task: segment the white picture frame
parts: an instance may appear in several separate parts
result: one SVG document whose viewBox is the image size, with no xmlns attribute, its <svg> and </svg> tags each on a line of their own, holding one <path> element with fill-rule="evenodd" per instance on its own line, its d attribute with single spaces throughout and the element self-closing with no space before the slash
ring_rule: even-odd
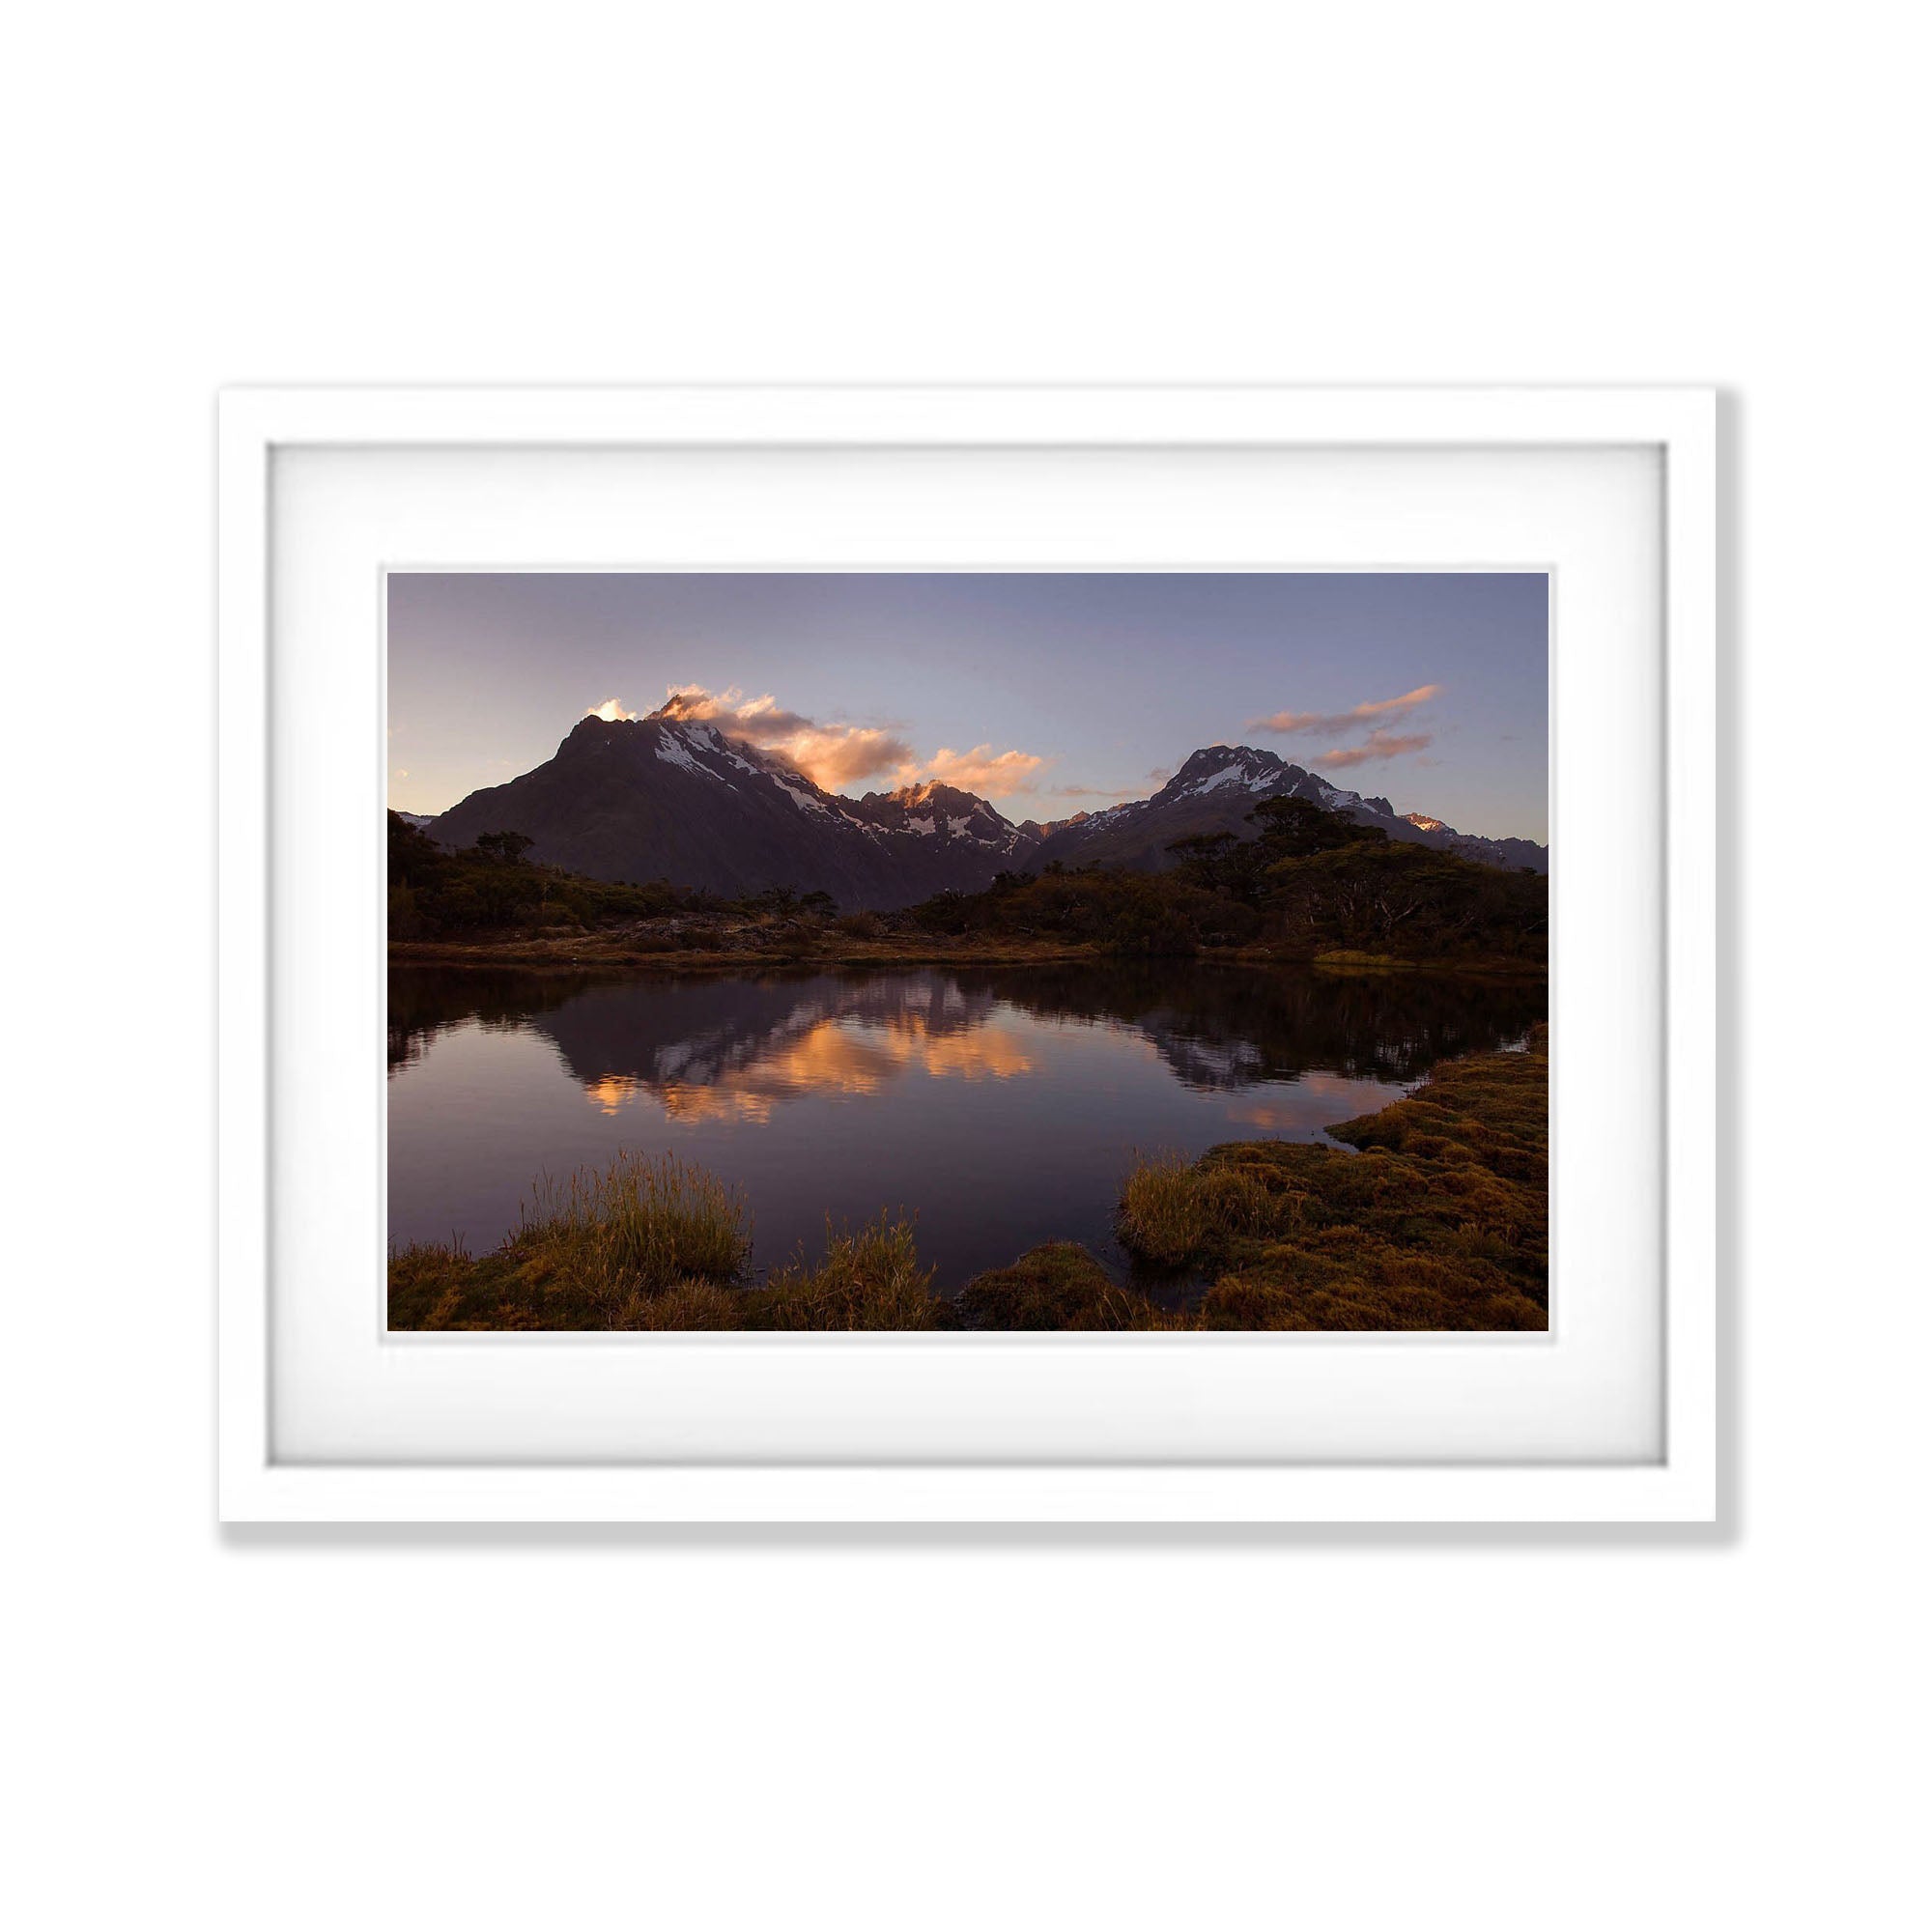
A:
<svg viewBox="0 0 1932 1932">
<path fill-rule="evenodd" d="M 1716 397 L 1708 389 L 815 388 L 235 389 L 219 401 L 220 1062 L 219 1514 L 234 1521 L 1238 1522 L 1712 1522 L 1719 1513 L 1716 1168 Z M 299 1408 L 271 1260 L 290 1178 L 274 1166 L 273 1097 L 300 1079 L 295 1046 L 273 1044 L 274 895 L 331 890 L 327 867 L 280 863 L 303 814 L 276 792 L 273 706 L 304 582 L 281 581 L 274 522 L 303 451 L 419 454 L 502 472 L 563 453 L 668 460 L 676 453 L 819 452 L 869 469 L 959 453 L 1080 453 L 1086 468 L 1218 452 L 1272 453 L 1372 477 L 1380 457 L 1452 456 L 1505 467 L 1515 454 L 1635 453 L 1656 473 L 1659 677 L 1649 768 L 1661 774 L 1660 836 L 1633 845 L 1658 905 L 1653 1017 L 1617 1050 L 1657 1068 L 1655 1144 L 1626 1133 L 1630 1162 L 1656 1164 L 1654 1368 L 1659 1381 L 1648 1453 L 1578 1457 L 1459 1453 L 1455 1434 L 1394 1433 L 1395 1453 L 1324 1449 L 1319 1416 L 1302 1429 L 1293 1457 L 1175 1453 L 1173 1432 L 1137 1453 L 1131 1406 L 1109 1418 L 1104 1456 L 1047 1450 L 940 1456 L 912 1438 L 895 1455 L 886 1419 L 855 1454 L 848 1445 L 783 1455 L 750 1435 L 681 1459 L 597 1448 L 591 1425 L 536 1448 L 505 1428 L 500 1454 L 472 1430 L 463 1456 L 425 1456 L 373 1422 L 365 1444 L 338 1432 L 313 1454 L 289 1454 L 290 1417 Z M 542 1364 L 551 1398 L 595 1419 L 612 1351 L 576 1338 Z M 1026 1370 L 1049 1406 L 1055 1377 L 1085 1393 L 1129 1381 L 1116 1353 L 1099 1382 L 1076 1382 L 1098 1338 L 1053 1337 Z M 767 1349 L 677 1357 L 680 1387 L 703 1390 L 706 1376 L 786 1375 Z M 1288 1359 L 1262 1337 L 1215 1341 L 1213 1376 L 1267 1378 Z M 1346 1349 L 1294 1352 L 1302 1389 L 1344 1375 Z M 879 1374 L 858 1338 L 841 1338 L 858 1402 Z M 1380 561 L 1466 566 L 1504 559 L 1410 548 Z M 381 781 L 380 732 L 368 750 L 337 744 L 333 756 Z M 1586 905 L 1592 881 L 1565 873 L 1559 815 L 1556 891 Z M 996 1358 L 949 1341 L 984 1388 Z M 1610 687 L 1622 669 L 1601 649 L 1581 666 Z M 730 567 L 744 553 L 693 550 L 691 566 Z M 309 1164 L 301 1187 L 356 1187 Z M 1060 560 L 1134 568 L 1133 554 Z M 1148 1356 L 1144 1385 L 1157 1389 L 1161 1366 Z M 283 729 L 328 729 L 322 714 Z M 838 1373 L 822 1348 L 811 1373 Z"/>
</svg>

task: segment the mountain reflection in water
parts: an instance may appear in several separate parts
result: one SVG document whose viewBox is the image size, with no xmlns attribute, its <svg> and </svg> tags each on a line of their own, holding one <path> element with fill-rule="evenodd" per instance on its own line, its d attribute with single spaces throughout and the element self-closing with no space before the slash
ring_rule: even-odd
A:
<svg viewBox="0 0 1932 1932">
<path fill-rule="evenodd" d="M 390 977 L 390 1231 L 393 1241 L 462 1235 L 474 1249 L 492 1246 L 511 1228 L 533 1175 L 605 1162 L 619 1149 L 677 1152 L 746 1187 L 754 1220 L 754 1264 L 769 1267 L 822 1240 L 826 1217 L 858 1222 L 885 1208 L 918 1214 L 920 1250 L 945 1289 L 1046 1238 L 1080 1238 L 1112 1262 L 1111 1218 L 1120 1177 L 1136 1152 L 1169 1147 L 1193 1155 L 1220 1140 L 1275 1136 L 1319 1140 L 1324 1127 L 1387 1102 L 1440 1059 L 1513 1041 L 1545 1014 L 1545 987 L 1403 974 L 1360 977 L 1179 964 L 1134 967 L 1086 965 L 604 981 L 563 976 L 395 968 Z"/>
</svg>

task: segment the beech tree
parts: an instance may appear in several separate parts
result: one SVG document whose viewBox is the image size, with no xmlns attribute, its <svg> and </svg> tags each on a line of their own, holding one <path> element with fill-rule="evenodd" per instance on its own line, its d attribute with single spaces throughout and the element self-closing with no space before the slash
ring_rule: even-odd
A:
<svg viewBox="0 0 1932 1932">
<path fill-rule="evenodd" d="M 513 863 L 522 858 L 535 841 L 530 838 L 513 831 L 501 830 L 479 835 L 474 842 L 476 848 L 506 863 Z"/>
</svg>

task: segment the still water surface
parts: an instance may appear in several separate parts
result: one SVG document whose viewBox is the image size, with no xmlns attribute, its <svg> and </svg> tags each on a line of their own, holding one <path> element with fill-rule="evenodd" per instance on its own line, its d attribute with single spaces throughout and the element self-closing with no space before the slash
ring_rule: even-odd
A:
<svg viewBox="0 0 1932 1932">
<path fill-rule="evenodd" d="M 1119 1268 L 1110 1227 L 1120 1180 L 1137 1151 L 1172 1149 L 1193 1155 L 1225 1139 L 1324 1139 L 1323 1128 L 1395 1099 L 1440 1059 L 1513 1042 L 1545 1014 L 1545 988 L 1404 974 L 1354 979 L 1258 968 L 1077 966 L 636 980 L 613 983 L 551 976 L 398 969 L 390 973 L 389 1223 L 392 1242 L 462 1236 L 479 1253 L 512 1230 L 534 1175 L 606 1163 L 620 1149 L 683 1155 L 747 1191 L 758 1270 L 821 1248 L 827 1216 L 856 1225 L 886 1208 L 917 1215 L 919 1247 L 943 1291 L 1046 1239 L 1078 1239 Z"/>
</svg>

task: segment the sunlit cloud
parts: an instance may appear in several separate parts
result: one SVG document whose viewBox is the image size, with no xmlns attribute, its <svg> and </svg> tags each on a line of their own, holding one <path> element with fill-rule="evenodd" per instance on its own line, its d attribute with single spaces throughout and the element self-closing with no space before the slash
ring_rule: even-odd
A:
<svg viewBox="0 0 1932 1932">
<path fill-rule="evenodd" d="M 1346 769 L 1367 763 L 1386 761 L 1426 749 L 1434 742 L 1430 733 L 1394 734 L 1375 729 L 1361 745 L 1348 748 L 1337 747 L 1321 754 L 1315 762 L 1328 769 Z"/>
<path fill-rule="evenodd" d="M 1033 779 L 1046 763 L 1044 757 L 1015 749 L 995 754 L 989 742 L 964 752 L 942 748 L 924 770 L 923 777 L 992 798 L 1024 794 L 1038 789 Z"/>
<path fill-rule="evenodd" d="M 876 777 L 902 774 L 910 763 L 910 748 L 902 738 L 882 729 L 862 727 L 826 727 L 805 732 L 771 748 L 789 757 L 808 777 L 827 790 L 837 790 Z"/>
<path fill-rule="evenodd" d="M 1247 728 L 1284 735 L 1343 733 L 1379 720 L 1400 717 L 1439 696 L 1444 687 L 1433 682 L 1392 698 L 1361 704 L 1341 713 L 1301 713 L 1286 711 L 1248 720 Z"/>
<path fill-rule="evenodd" d="M 711 724 L 730 737 L 776 757 L 825 789 L 836 791 L 883 778 L 901 787 L 924 781 L 938 781 L 995 798 L 1035 791 L 1035 777 L 1048 761 L 1039 755 L 1016 749 L 996 753 L 989 742 L 963 752 L 944 747 L 929 760 L 922 760 L 903 733 L 887 727 L 823 722 L 781 705 L 771 693 L 748 697 L 738 686 L 715 691 L 696 683 L 668 687 L 665 702 L 652 717 Z M 611 696 L 585 713 L 608 722 L 635 722 L 640 716 Z"/>
<path fill-rule="evenodd" d="M 747 699 L 736 686 L 717 693 L 696 684 L 671 687 L 658 716 L 716 724 L 725 733 L 778 756 L 823 788 L 833 791 L 883 774 L 901 776 L 914 762 L 913 747 L 903 737 L 885 728 L 822 723 L 781 706 L 770 693 Z"/>
</svg>

